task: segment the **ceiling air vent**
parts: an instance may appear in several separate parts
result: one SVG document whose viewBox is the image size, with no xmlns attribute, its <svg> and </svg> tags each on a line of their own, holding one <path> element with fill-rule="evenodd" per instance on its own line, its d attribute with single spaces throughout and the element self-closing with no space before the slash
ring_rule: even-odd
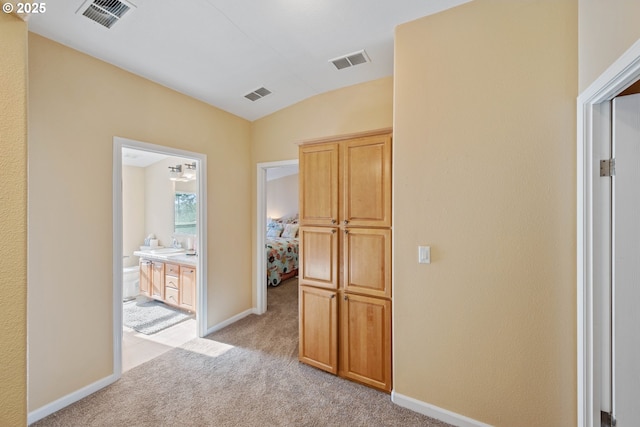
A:
<svg viewBox="0 0 640 427">
<path fill-rule="evenodd" d="M 245 95 L 245 99 L 246 98 L 252 101 L 256 101 L 272 93 L 271 92 L 271 91 L 263 87 L 260 88 L 255 90 Z"/>
<path fill-rule="evenodd" d="M 361 64 L 363 63 L 370 62 L 370 59 L 367 54 L 365 50 L 361 50 L 347 55 L 329 60 L 339 70 Z"/>
<path fill-rule="evenodd" d="M 120 0 L 87 0 L 78 10 L 76 13 L 80 13 L 84 16 L 107 28 L 110 28 L 117 22 L 131 9 L 135 7 L 133 4 Z"/>
</svg>

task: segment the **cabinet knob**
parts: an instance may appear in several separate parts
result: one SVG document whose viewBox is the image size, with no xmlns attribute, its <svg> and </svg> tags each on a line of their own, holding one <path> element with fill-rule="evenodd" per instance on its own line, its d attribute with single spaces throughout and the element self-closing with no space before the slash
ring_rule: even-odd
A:
<svg viewBox="0 0 640 427">
<path fill-rule="evenodd" d="M 331 230 L 332 234 L 335 234 L 337 230 L 335 229 L 333 229 Z"/>
<path fill-rule="evenodd" d="M 349 221 L 345 219 L 343 222 L 344 225 L 347 225 Z"/>
<path fill-rule="evenodd" d="M 331 221 L 332 224 L 336 224 L 337 222 L 337 220 L 333 219 Z"/>
<path fill-rule="evenodd" d="M 334 294 L 333 293 L 330 297 L 330 299 L 334 299 L 336 295 Z"/>
<path fill-rule="evenodd" d="M 346 301 L 348 300 L 348 296 L 346 295 L 345 294 L 343 298 L 345 302 Z"/>
<path fill-rule="evenodd" d="M 344 234 L 348 234 L 349 232 L 349 230 L 344 230 Z"/>
</svg>

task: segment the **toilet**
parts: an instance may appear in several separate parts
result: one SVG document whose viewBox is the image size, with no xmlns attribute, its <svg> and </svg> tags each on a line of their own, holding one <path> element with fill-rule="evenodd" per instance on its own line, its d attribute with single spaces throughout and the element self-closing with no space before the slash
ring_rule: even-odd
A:
<svg viewBox="0 0 640 427">
<path fill-rule="evenodd" d="M 135 298 L 139 293 L 139 274 L 140 270 L 138 265 L 130 267 L 123 267 L 123 300 L 129 300 Z"/>
</svg>

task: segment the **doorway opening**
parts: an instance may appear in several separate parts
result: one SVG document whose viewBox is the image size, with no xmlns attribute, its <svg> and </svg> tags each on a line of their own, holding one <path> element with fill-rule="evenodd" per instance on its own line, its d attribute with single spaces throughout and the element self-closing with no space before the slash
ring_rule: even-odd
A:
<svg viewBox="0 0 640 427">
<path fill-rule="evenodd" d="M 257 163 L 257 172 L 256 235 L 256 281 L 255 285 L 256 305 L 256 314 L 264 314 L 267 309 L 267 276 L 268 262 L 266 250 L 267 240 L 267 226 L 269 219 L 293 218 L 299 211 L 293 212 L 293 205 L 297 210 L 298 192 L 285 183 L 272 192 L 277 192 L 277 201 L 268 195 L 269 181 L 273 185 L 275 180 L 297 180 L 298 168 L 298 159 L 274 162 Z M 286 204 L 285 199 L 291 202 Z M 295 188 L 297 189 L 297 182 Z"/>
<path fill-rule="evenodd" d="M 611 235 L 611 187 L 609 181 L 600 177 L 600 161 L 610 159 L 612 138 L 611 125 L 611 100 L 640 80 L 640 39 L 578 97 L 577 128 L 577 310 L 578 421 L 579 426 L 593 427 L 601 425 L 601 412 L 611 412 L 610 370 L 612 362 L 608 348 L 609 336 L 609 291 L 612 282 Z"/>
<path fill-rule="evenodd" d="M 206 155 L 115 137 L 113 156 L 113 270 L 114 274 L 113 311 L 114 372 L 119 377 L 123 372 L 191 339 L 203 336 L 206 332 L 206 208 L 207 204 L 206 181 Z"/>
</svg>

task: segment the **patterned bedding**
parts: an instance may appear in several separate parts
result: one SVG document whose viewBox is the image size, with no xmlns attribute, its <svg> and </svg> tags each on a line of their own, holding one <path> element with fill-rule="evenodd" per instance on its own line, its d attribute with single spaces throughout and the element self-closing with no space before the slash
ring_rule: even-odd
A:
<svg viewBox="0 0 640 427">
<path fill-rule="evenodd" d="M 278 237 L 276 238 L 267 238 L 266 243 L 267 275 L 267 283 L 272 286 L 276 286 L 280 284 L 282 280 L 285 280 L 296 275 L 298 267 L 298 248 L 299 238 L 286 238 Z"/>
</svg>

